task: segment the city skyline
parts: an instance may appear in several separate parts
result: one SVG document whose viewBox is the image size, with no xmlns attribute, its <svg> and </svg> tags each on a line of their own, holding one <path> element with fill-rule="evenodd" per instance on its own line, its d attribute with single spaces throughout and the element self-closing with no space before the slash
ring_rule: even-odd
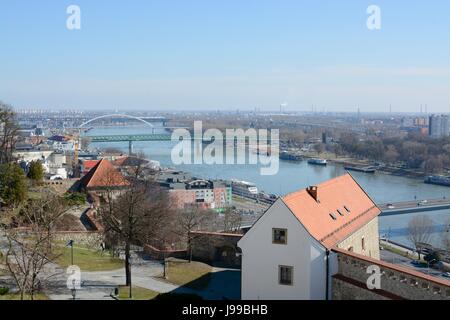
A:
<svg viewBox="0 0 450 320">
<path fill-rule="evenodd" d="M 442 113 L 447 111 L 450 98 L 450 44 L 445 40 L 450 28 L 448 16 L 450 5 L 446 0 L 419 4 L 407 1 L 383 2 L 355 1 L 351 3 L 282 1 L 209 3 L 204 1 L 165 3 L 137 1 L 132 5 L 121 3 L 75 1 L 28 3 L 20 1 L 0 5 L 0 34 L 5 46 L 15 50 L 1 50 L 0 58 L 8 63 L 1 64 L 0 99 L 18 108 L 101 110 L 253 110 L 257 108 L 262 111 L 276 110 L 285 102 L 287 111 L 309 111 L 314 107 L 316 111 L 376 112 L 420 112 L 420 105 L 428 105 L 428 113 Z M 81 30 L 66 29 L 67 6 L 77 4 L 81 10 Z M 369 16 L 366 11 L 371 3 L 381 8 L 381 30 L 369 30 L 365 24 Z"/>
</svg>

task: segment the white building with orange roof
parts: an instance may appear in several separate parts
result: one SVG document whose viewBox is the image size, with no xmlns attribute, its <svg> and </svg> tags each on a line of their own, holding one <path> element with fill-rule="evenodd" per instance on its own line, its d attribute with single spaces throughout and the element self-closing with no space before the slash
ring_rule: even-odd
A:
<svg viewBox="0 0 450 320">
<path fill-rule="evenodd" d="M 328 299 L 331 295 L 331 277 L 337 270 L 337 262 L 331 249 L 339 248 L 379 260 L 378 216 L 381 212 L 375 204 L 349 173 L 318 185 L 288 195 L 277 200 L 255 224 L 239 242 L 238 246 L 242 249 L 242 300 L 273 299 Z"/>
</svg>

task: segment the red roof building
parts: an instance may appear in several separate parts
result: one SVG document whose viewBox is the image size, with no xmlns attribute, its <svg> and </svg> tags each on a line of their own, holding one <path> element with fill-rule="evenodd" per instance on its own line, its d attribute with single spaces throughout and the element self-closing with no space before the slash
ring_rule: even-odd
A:
<svg viewBox="0 0 450 320">
<path fill-rule="evenodd" d="M 331 252 L 336 248 L 369 257 L 379 259 L 379 242 L 378 215 L 382 212 L 349 173 L 317 185 L 290 194 L 280 198 L 269 208 L 240 240 L 237 245 L 242 249 L 242 300 L 273 299 L 320 299 L 326 299 L 330 297 L 331 276 L 336 272 L 336 255 Z"/>
<path fill-rule="evenodd" d="M 108 188 L 119 189 L 123 189 L 130 185 L 126 179 L 111 163 L 111 162 L 105 159 L 101 159 L 88 173 L 79 180 L 78 187 L 77 189 L 82 190 L 88 191 L 95 190 L 103 190 Z"/>
<path fill-rule="evenodd" d="M 378 216 L 381 211 L 349 173 L 313 187 L 308 188 L 288 195 L 283 197 L 283 201 L 300 222 L 313 237 L 329 249 L 339 244 L 349 236 Z"/>
<path fill-rule="evenodd" d="M 82 164 L 82 170 L 81 170 L 83 175 L 87 174 L 88 172 L 100 162 L 100 160 L 84 160 Z"/>
</svg>

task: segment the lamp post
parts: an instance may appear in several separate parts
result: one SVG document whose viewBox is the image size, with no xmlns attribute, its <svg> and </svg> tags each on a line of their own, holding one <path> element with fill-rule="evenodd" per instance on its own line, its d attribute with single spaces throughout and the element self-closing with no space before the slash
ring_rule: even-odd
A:
<svg viewBox="0 0 450 320">
<path fill-rule="evenodd" d="M 71 248 L 71 265 L 74 265 L 73 252 L 73 250 L 74 240 L 69 240 L 66 245 L 66 246 L 70 246 Z"/>
<path fill-rule="evenodd" d="M 76 281 L 74 278 L 72 282 L 73 286 L 71 290 L 73 300 L 76 300 Z"/>
<path fill-rule="evenodd" d="M 166 279 L 167 279 L 167 273 L 166 269 L 167 265 L 166 256 L 166 252 L 164 249 L 163 262 L 163 278 Z"/>
</svg>

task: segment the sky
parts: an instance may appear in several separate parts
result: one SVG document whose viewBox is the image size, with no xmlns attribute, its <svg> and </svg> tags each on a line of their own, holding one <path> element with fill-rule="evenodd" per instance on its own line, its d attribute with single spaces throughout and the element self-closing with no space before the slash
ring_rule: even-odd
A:
<svg viewBox="0 0 450 320">
<path fill-rule="evenodd" d="M 450 0 L 411 1 L 399 0 L 353 0 L 347 1 L 325 0 L 115 0 L 66 0 L 14 1 L 0 0 L 0 100 L 17 108 L 28 108 L 98 110 L 247 110 L 277 110 L 282 102 L 289 111 L 306 111 L 312 108 L 319 111 L 389 111 L 390 105 L 395 112 L 419 112 L 421 104 L 428 104 L 428 112 L 450 112 Z M 65 24 L 69 16 L 66 11 L 69 5 L 78 5 L 81 10 L 81 30 L 68 30 Z M 366 25 L 369 5 L 377 5 L 381 11 L 381 30 L 369 30 Z"/>
</svg>

